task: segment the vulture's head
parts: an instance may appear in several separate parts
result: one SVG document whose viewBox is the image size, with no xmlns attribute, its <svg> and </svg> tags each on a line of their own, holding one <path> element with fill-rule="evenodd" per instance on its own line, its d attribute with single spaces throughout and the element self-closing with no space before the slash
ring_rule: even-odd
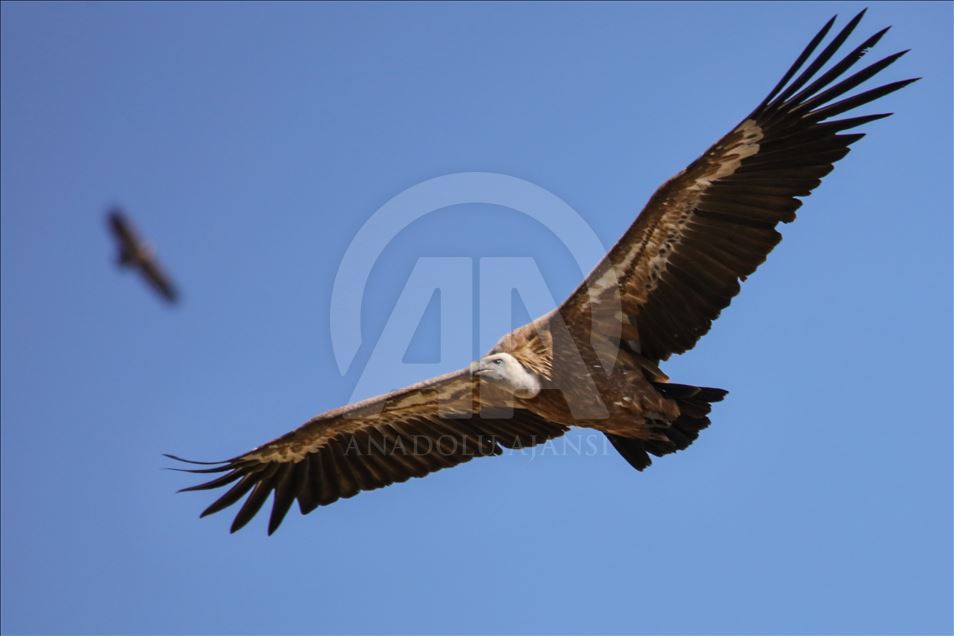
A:
<svg viewBox="0 0 954 636">
<path fill-rule="evenodd" d="M 535 397 L 541 391 L 541 382 L 539 377 L 527 369 L 512 355 L 508 353 L 493 353 L 480 359 L 476 364 L 474 375 L 482 380 L 493 384 L 520 398 L 527 399 Z"/>
</svg>

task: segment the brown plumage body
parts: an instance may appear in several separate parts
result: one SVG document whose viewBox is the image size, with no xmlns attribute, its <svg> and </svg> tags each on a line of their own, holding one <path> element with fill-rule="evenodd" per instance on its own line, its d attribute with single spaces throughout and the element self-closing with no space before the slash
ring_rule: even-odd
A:
<svg viewBox="0 0 954 636">
<path fill-rule="evenodd" d="M 723 399 L 725 390 L 670 383 L 658 363 L 693 347 L 781 238 L 776 226 L 795 220 L 795 210 L 863 134 L 843 132 L 888 115 L 836 117 L 914 82 L 905 79 L 841 98 L 898 59 L 904 52 L 891 55 L 839 80 L 888 30 L 874 34 L 822 72 L 859 22 L 864 11 L 853 19 L 813 58 L 835 21 L 827 22 L 761 104 L 711 148 L 656 191 L 629 229 L 570 297 L 556 309 L 503 337 L 492 351 L 467 368 L 319 415 L 300 427 L 249 452 L 193 471 L 220 475 L 185 491 L 230 487 L 202 515 L 216 512 L 246 498 L 233 521 L 232 532 L 244 526 L 274 493 L 268 531 L 274 532 L 295 500 L 303 514 L 335 500 L 488 455 L 551 440 L 575 425 L 602 431 L 627 462 L 640 471 L 651 465 L 650 455 L 662 456 L 688 447 L 709 424 L 710 405 Z"/>
<path fill-rule="evenodd" d="M 664 381 L 665 377 L 652 362 L 627 349 L 616 348 L 608 365 L 590 340 L 576 337 L 565 325 L 564 317 L 558 312 L 552 312 L 516 330 L 501 339 L 490 353 L 509 353 L 543 379 L 541 392 L 530 399 L 517 399 L 517 404 L 546 420 L 568 426 L 588 427 L 608 433 L 630 437 L 651 438 L 658 435 L 649 421 L 671 420 L 680 414 L 676 402 L 663 396 L 653 385 L 653 381 Z"/>
</svg>

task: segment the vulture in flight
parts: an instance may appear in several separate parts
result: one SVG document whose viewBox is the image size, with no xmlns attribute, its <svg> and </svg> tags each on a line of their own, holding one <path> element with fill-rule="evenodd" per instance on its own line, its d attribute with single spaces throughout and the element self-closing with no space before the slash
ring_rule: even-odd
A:
<svg viewBox="0 0 954 636">
<path fill-rule="evenodd" d="M 178 293 L 172 281 L 159 264 L 151 247 L 141 239 L 135 231 L 131 223 L 122 211 L 114 208 L 107 215 L 109 227 L 118 245 L 118 253 L 117 262 L 122 267 L 130 267 L 138 270 L 154 290 L 167 302 L 174 303 L 178 300 Z"/>
<path fill-rule="evenodd" d="M 296 500 L 302 514 L 346 497 L 513 448 L 527 447 L 561 436 L 571 425 L 601 430 L 626 461 L 641 472 L 656 458 L 687 448 L 709 424 L 710 405 L 723 399 L 726 390 L 670 383 L 658 363 L 692 348 L 781 238 L 777 225 L 793 221 L 802 202 L 863 135 L 853 129 L 891 114 L 851 114 L 854 110 L 916 81 L 911 78 L 848 94 L 906 53 L 898 52 L 846 75 L 889 29 L 878 31 L 825 68 L 860 22 L 864 11 L 853 18 L 823 47 L 836 18 L 827 21 L 760 104 L 702 155 L 658 188 L 631 226 L 584 281 L 559 307 L 502 337 L 490 352 L 464 369 L 321 414 L 281 437 L 224 462 L 194 462 L 190 472 L 207 474 L 205 482 L 183 489 L 189 491 L 228 488 L 202 513 L 204 517 L 244 500 L 231 525 L 232 533 L 243 527 L 273 495 L 268 532 L 274 532 Z"/>
</svg>

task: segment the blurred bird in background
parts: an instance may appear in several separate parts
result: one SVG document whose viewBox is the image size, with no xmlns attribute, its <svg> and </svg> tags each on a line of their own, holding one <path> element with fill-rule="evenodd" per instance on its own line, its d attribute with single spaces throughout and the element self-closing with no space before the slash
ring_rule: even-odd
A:
<svg viewBox="0 0 954 636">
<path fill-rule="evenodd" d="M 107 213 L 108 224 L 119 248 L 117 259 L 119 266 L 133 268 L 139 271 L 152 288 L 168 303 L 173 304 L 178 301 L 180 294 L 170 278 L 156 260 L 154 251 L 136 232 L 131 223 L 122 210 L 118 208 L 113 208 Z"/>
</svg>

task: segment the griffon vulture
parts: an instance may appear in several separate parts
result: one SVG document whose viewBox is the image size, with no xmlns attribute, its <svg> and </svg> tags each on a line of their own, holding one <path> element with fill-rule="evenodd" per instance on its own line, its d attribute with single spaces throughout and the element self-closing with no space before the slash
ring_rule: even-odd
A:
<svg viewBox="0 0 954 636">
<path fill-rule="evenodd" d="M 229 489 L 201 514 L 216 513 L 244 498 L 230 530 L 242 528 L 274 493 L 268 532 L 274 532 L 296 499 L 302 514 L 346 497 L 466 462 L 474 457 L 500 454 L 503 448 L 527 447 L 560 436 L 572 425 L 603 431 L 625 460 L 639 471 L 651 465 L 650 455 L 659 457 L 688 447 L 709 424 L 710 404 L 722 400 L 727 391 L 668 382 L 657 363 L 692 348 L 738 291 L 740 282 L 754 272 L 781 238 L 776 226 L 795 220 L 795 210 L 863 134 L 849 131 L 889 114 L 841 117 L 916 80 L 897 81 L 845 96 L 906 53 L 895 53 L 843 78 L 888 30 L 877 32 L 822 71 L 862 19 L 862 11 L 815 54 L 833 26 L 833 17 L 814 37 L 766 98 L 726 135 L 655 192 L 633 224 L 584 281 L 557 309 L 504 336 L 488 354 L 465 369 L 321 414 L 291 432 L 237 457 L 190 471 L 217 475 L 212 480 L 182 490 Z"/>
<path fill-rule="evenodd" d="M 178 293 L 172 281 L 157 262 L 154 252 L 138 235 L 122 211 L 118 209 L 112 209 L 108 214 L 108 224 L 119 248 L 117 262 L 122 267 L 129 267 L 137 269 L 156 292 L 168 302 L 173 303 L 178 299 Z"/>
</svg>

